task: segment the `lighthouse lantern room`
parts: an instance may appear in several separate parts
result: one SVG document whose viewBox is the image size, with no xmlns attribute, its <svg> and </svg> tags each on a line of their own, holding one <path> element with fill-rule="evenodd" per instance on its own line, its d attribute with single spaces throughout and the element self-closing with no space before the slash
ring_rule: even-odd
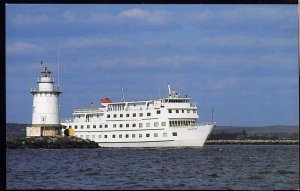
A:
<svg viewBox="0 0 300 191">
<path fill-rule="evenodd" d="M 30 137 L 31 136 L 60 136 L 62 131 L 62 125 L 60 124 L 59 103 L 59 94 L 62 93 L 61 89 L 58 87 L 54 87 L 54 80 L 49 69 L 45 66 L 41 72 L 41 74 L 37 81 L 38 85 L 38 88 L 31 88 L 30 92 L 33 96 L 32 115 L 32 125 L 26 128 L 26 136 Z"/>
</svg>

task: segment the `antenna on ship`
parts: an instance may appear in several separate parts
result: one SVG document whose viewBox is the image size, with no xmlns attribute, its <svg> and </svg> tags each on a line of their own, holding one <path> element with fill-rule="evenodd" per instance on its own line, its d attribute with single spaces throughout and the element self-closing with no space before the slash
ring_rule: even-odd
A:
<svg viewBox="0 0 300 191">
<path fill-rule="evenodd" d="M 58 88 L 59 86 L 59 64 L 60 50 L 60 42 L 59 40 L 59 44 L 58 47 L 59 45 L 58 50 Z"/>
<path fill-rule="evenodd" d="M 212 106 L 212 122 L 215 122 L 213 121 L 214 119 L 214 110 Z"/>
<path fill-rule="evenodd" d="M 125 98 L 123 85 L 121 86 L 122 94 L 122 98 L 121 102 L 125 102 Z"/>
<path fill-rule="evenodd" d="M 168 91 L 170 97 L 171 95 L 171 89 L 169 83 L 168 84 Z"/>
</svg>

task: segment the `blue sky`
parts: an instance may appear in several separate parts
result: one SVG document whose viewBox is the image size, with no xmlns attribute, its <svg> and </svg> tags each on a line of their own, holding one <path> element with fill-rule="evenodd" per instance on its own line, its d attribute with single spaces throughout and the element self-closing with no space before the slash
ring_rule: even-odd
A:
<svg viewBox="0 0 300 191">
<path fill-rule="evenodd" d="M 179 91 L 183 97 L 186 93 L 197 105 L 201 121 L 210 121 L 212 106 L 214 110 L 214 118 L 218 125 L 233 125 L 250 126 L 273 125 L 279 124 L 292 125 L 299 123 L 298 82 L 297 5 L 219 5 L 215 4 L 195 5 L 144 5 L 140 4 L 132 5 L 96 4 L 90 5 L 6 4 L 6 122 L 31 123 L 32 107 L 32 96 L 29 91 L 31 87 L 37 87 L 36 81 L 40 73 L 40 60 L 52 71 L 56 82 L 58 77 L 58 52 L 60 52 L 60 85 L 64 92 L 60 95 L 61 118 L 69 118 L 75 108 L 87 108 L 92 101 L 99 106 L 99 99 L 108 97 L 115 101 L 122 100 L 121 86 L 123 85 L 126 101 L 153 99 L 167 96 L 167 84 L 170 83 L 172 88 Z"/>
</svg>

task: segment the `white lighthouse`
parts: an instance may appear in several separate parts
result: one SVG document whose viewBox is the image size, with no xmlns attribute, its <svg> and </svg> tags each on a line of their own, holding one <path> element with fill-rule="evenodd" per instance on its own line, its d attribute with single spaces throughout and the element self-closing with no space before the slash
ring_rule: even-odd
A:
<svg viewBox="0 0 300 191">
<path fill-rule="evenodd" d="M 52 136 L 61 135 L 62 127 L 60 123 L 59 104 L 59 94 L 62 93 L 61 89 L 58 87 L 54 87 L 54 80 L 50 71 L 47 67 L 44 67 L 42 71 L 40 76 L 37 81 L 38 85 L 38 88 L 31 88 L 31 92 L 33 96 L 32 115 L 32 125 L 26 128 L 26 136 Z"/>
</svg>

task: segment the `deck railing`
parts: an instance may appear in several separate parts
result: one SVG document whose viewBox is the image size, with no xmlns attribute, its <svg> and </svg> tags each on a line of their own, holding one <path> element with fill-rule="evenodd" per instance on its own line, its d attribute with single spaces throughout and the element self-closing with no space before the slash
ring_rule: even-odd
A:
<svg viewBox="0 0 300 191">
<path fill-rule="evenodd" d="M 190 102 L 190 107 L 197 107 L 197 104 L 192 102 L 191 104 Z"/>
<path fill-rule="evenodd" d="M 63 118 L 59 121 L 62 123 L 74 122 L 74 119 L 72 118 Z"/>
<path fill-rule="evenodd" d="M 87 109 L 76 109 L 75 108 L 74 113 L 88 113 L 97 111 L 100 112 L 104 112 L 104 109 L 102 108 L 91 108 Z"/>
<path fill-rule="evenodd" d="M 216 125 L 216 122 L 199 122 L 201 123 L 197 123 L 197 125 Z"/>
</svg>

